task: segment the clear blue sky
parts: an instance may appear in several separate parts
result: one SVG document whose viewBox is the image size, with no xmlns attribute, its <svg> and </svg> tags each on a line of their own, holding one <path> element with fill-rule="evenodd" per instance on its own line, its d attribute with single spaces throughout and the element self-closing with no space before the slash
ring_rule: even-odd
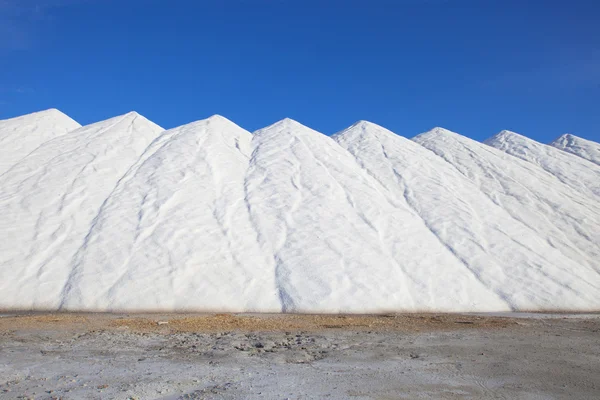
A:
<svg viewBox="0 0 600 400">
<path fill-rule="evenodd" d="M 508 128 L 545 143 L 565 132 L 600 141 L 600 0 L 223 0 L 0 0 L 0 119 L 55 106 L 84 125 L 133 110 L 168 128 L 220 113 L 251 132 L 287 116 L 329 135 L 361 119 L 373 121 L 409 138 L 438 125 L 480 140 Z"/>
</svg>

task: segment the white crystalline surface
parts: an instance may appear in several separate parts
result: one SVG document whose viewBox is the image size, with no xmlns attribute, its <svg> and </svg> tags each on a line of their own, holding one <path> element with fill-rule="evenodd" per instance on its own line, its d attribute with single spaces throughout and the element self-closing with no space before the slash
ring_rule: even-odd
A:
<svg viewBox="0 0 600 400">
<path fill-rule="evenodd" d="M 600 144 L 592 141 L 581 138 L 571 134 L 565 134 L 560 137 L 551 143 L 552 146 L 567 152 L 571 153 L 594 163 L 600 166 Z"/>
<path fill-rule="evenodd" d="M 54 138 L 81 127 L 81 125 L 56 109 L 48 110 L 6 120 L 0 120 L 0 176 L 8 170 L 24 157 L 34 150 L 43 143 Z"/>
<path fill-rule="evenodd" d="M 568 153 L 560 150 L 552 146 L 543 144 L 513 132 L 505 130 L 485 141 L 485 143 L 507 153 L 538 165 L 542 168 L 555 176 L 562 182 L 596 199 L 600 196 L 600 167 L 586 160 Z"/>
<path fill-rule="evenodd" d="M 596 165 L 567 153 L 563 155 L 578 160 L 566 165 L 561 157 L 535 150 L 535 159 L 524 160 L 441 128 L 408 140 L 372 123 L 360 122 L 331 138 L 287 118 L 253 134 L 218 115 L 166 131 L 134 112 L 65 133 L 56 128 L 56 138 L 44 142 L 16 161 L 0 180 L 0 309 L 306 312 L 479 311 L 536 310 L 599 310 L 600 302 L 600 205 L 590 178 Z M 565 181 L 568 172 L 577 178 L 577 186 Z M 36 125 L 27 115 L 22 126 Z"/>
<path fill-rule="evenodd" d="M 276 311 L 280 309 L 275 287 L 273 260 L 262 251 L 252 224 L 245 198 L 245 175 L 251 152 L 251 134 L 222 117 L 214 117 L 164 132 L 126 174 L 102 207 L 94 224 L 73 264 L 62 306 L 73 309 L 123 309 L 210 310 L 233 311 L 239 310 Z"/>
<path fill-rule="evenodd" d="M 18 308 L 51 309 L 58 308 L 70 275 L 72 259 L 83 244 L 86 237 L 95 225 L 98 212 L 123 175 L 140 156 L 145 149 L 163 129 L 135 113 L 125 115 L 77 129 L 43 144 L 17 163 L 0 178 L 0 231 L 2 236 L 0 246 L 0 308 L 14 307 Z M 95 290 L 89 295 L 96 296 Z"/>
<path fill-rule="evenodd" d="M 600 272 L 600 243 L 597 239 L 600 235 L 600 205 L 598 200 L 587 197 L 537 166 L 491 147 L 444 129 L 437 128 L 412 139 L 441 157 L 477 186 L 491 201 L 506 210 L 510 217 L 520 222 L 536 232 L 540 239 L 578 263 Z M 523 245 L 523 237 L 510 237 L 516 244 Z M 540 269 L 543 274 L 546 269 Z"/>
<path fill-rule="evenodd" d="M 442 245 L 463 263 L 463 270 L 471 271 L 486 288 L 495 293 L 513 309 L 589 307 L 598 302 L 592 294 L 600 287 L 600 277 L 592 265 L 584 267 L 570 259 L 578 256 L 583 263 L 600 266 L 594 257 L 599 254 L 597 243 L 583 243 L 583 247 L 595 247 L 589 256 L 581 253 L 572 243 L 557 241 L 556 248 L 548 243 L 556 232 L 549 227 L 543 230 L 539 225 L 530 226 L 511 215 L 499 202 L 495 202 L 458 170 L 443 159 L 418 144 L 373 124 L 362 122 L 335 136 L 336 140 L 356 157 L 359 163 L 389 191 L 390 198 L 403 199 Z M 439 274 L 447 269 L 435 264 L 428 273 Z M 482 174 L 493 174 L 490 168 L 483 166 Z M 415 260 L 422 260 L 422 256 L 411 253 Z M 596 214 L 596 220 L 600 222 L 600 214 Z M 490 157 L 482 156 L 489 163 Z"/>
<path fill-rule="evenodd" d="M 495 293 L 486 287 L 432 235 L 419 217 L 400 199 L 396 200 L 387 195 L 384 187 L 357 164 L 352 156 L 332 139 L 291 120 L 284 120 L 255 133 L 253 140 L 254 150 L 246 181 L 248 202 L 252 220 L 265 247 L 272 256 L 283 310 L 330 312 L 371 312 L 395 310 L 425 310 L 508 309 L 507 304 Z"/>
</svg>

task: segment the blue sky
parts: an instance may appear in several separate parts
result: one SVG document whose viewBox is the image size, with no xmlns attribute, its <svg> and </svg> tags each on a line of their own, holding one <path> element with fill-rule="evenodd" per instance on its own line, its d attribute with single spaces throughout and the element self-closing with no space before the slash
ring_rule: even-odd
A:
<svg viewBox="0 0 600 400">
<path fill-rule="evenodd" d="M 409 138 L 438 125 L 480 140 L 508 128 L 545 143 L 566 132 L 599 141 L 600 137 L 600 0 L 345 0 L 0 0 L 0 119 L 53 107 L 86 124 L 135 110 L 167 129 L 218 113 L 251 131 L 288 116 L 329 135 L 361 119 L 373 121 Z"/>
</svg>

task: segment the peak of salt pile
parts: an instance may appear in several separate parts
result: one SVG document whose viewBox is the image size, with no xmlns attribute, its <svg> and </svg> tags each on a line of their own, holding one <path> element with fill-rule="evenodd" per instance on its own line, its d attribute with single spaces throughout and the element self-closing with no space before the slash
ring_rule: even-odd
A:
<svg viewBox="0 0 600 400">
<path fill-rule="evenodd" d="M 559 149 L 578 156 L 594 163 L 600 166 L 600 143 L 584 139 L 571 134 L 566 134 L 561 136 L 550 144 Z"/>
<path fill-rule="evenodd" d="M 486 140 L 484 143 L 512 155 L 539 166 L 556 177 L 562 182 L 586 195 L 596 198 L 600 197 L 600 167 L 584 159 L 560 150 L 552 146 L 543 144 L 511 131 L 503 131 L 498 134 Z"/>
<path fill-rule="evenodd" d="M 43 143 L 80 127 L 80 125 L 69 117 L 58 110 L 54 109 L 42 111 L 18 117 L 4 120 L 0 120 L 0 176 L 6 172 L 20 160 Z"/>
</svg>

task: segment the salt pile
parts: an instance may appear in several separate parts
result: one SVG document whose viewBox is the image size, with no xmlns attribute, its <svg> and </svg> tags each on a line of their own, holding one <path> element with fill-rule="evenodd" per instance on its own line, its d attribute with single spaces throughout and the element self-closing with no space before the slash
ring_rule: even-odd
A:
<svg viewBox="0 0 600 400">
<path fill-rule="evenodd" d="M 46 310 L 217 311 L 369 313 L 374 312 L 419 311 L 598 310 L 600 306 L 600 168 L 596 163 L 598 144 L 568 135 L 548 146 L 506 130 L 482 144 L 440 127 L 409 140 L 364 120 L 330 138 L 287 118 L 252 134 L 219 115 L 166 131 L 135 112 L 83 127 L 55 109 L 0 122 L 0 141 L 3 145 L 0 180 L 0 308 Z"/>
</svg>

